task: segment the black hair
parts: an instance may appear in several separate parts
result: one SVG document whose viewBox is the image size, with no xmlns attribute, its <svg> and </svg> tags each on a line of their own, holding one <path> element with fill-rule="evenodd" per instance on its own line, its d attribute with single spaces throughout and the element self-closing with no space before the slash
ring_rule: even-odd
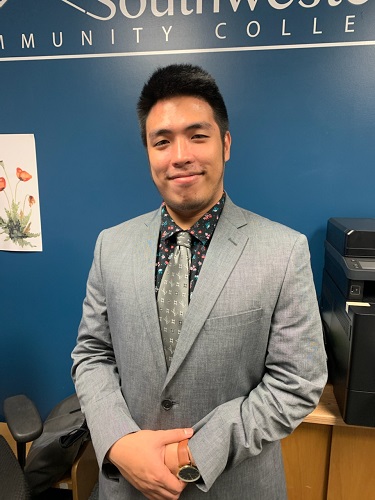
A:
<svg viewBox="0 0 375 500">
<path fill-rule="evenodd" d="M 212 108 L 215 120 L 220 130 L 222 141 L 229 127 L 229 121 L 227 111 L 224 100 L 214 79 L 211 75 L 200 67 L 189 64 L 173 64 L 168 66 L 157 69 L 145 84 L 140 95 L 137 106 L 137 111 L 143 144 L 147 146 L 146 131 L 146 120 L 152 108 L 158 101 L 181 96 L 192 96 L 206 101 Z"/>
</svg>

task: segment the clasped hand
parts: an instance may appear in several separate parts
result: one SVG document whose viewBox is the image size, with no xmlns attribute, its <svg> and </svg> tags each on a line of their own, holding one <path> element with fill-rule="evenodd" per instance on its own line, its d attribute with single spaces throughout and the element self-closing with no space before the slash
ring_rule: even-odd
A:
<svg viewBox="0 0 375 500">
<path fill-rule="evenodd" d="M 108 455 L 109 460 L 116 466 L 124 477 L 149 500 L 177 500 L 186 485 L 176 477 L 178 467 L 177 448 L 178 442 L 191 437 L 194 429 L 184 429 L 160 430 L 156 431 L 142 430 L 125 436 L 117 441 L 110 449 Z"/>
</svg>

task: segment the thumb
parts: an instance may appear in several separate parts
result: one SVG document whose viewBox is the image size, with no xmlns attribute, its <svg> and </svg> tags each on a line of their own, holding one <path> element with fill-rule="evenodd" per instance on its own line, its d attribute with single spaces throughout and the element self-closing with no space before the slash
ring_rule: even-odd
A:
<svg viewBox="0 0 375 500">
<path fill-rule="evenodd" d="M 159 431 L 161 438 L 163 444 L 167 444 L 176 443 L 181 441 L 185 439 L 189 439 L 194 434 L 194 430 L 191 428 L 179 428 L 177 429 L 163 430 Z"/>
</svg>

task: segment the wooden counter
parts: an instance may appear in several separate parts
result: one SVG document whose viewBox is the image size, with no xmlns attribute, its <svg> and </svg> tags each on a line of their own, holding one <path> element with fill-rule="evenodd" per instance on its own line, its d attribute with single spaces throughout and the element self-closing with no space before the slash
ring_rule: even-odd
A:
<svg viewBox="0 0 375 500">
<path fill-rule="evenodd" d="M 331 384 L 327 384 L 323 392 L 322 396 L 318 405 L 316 409 L 309 415 L 305 418 L 304 422 L 311 423 L 327 425 L 339 425 L 346 426 L 346 425 L 342 418 L 333 392 L 333 388 Z"/>
<path fill-rule="evenodd" d="M 349 426 L 343 421 L 333 393 L 332 385 L 328 384 L 317 407 L 291 435 L 282 441 L 282 446 L 287 483 L 288 495 L 288 500 L 375 500 L 375 428 Z"/>
</svg>

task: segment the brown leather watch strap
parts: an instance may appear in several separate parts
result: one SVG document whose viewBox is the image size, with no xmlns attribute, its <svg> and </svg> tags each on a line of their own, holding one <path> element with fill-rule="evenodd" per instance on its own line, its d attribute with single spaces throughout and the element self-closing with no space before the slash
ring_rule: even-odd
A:
<svg viewBox="0 0 375 500">
<path fill-rule="evenodd" d="M 182 467 L 191 463 L 188 450 L 188 439 L 179 442 L 178 445 L 177 451 L 178 457 L 178 461 L 179 467 Z"/>
<path fill-rule="evenodd" d="M 190 450 L 189 446 L 187 446 L 188 453 L 190 462 L 190 464 L 196 467 L 196 464 Z"/>
</svg>

